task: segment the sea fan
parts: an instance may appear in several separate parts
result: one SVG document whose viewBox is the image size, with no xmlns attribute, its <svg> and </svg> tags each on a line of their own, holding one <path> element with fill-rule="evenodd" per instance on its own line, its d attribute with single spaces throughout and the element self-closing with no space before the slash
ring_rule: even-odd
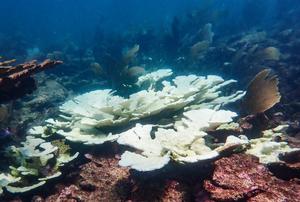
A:
<svg viewBox="0 0 300 202">
<path fill-rule="evenodd" d="M 251 114 L 255 114 L 264 112 L 272 107 L 277 103 L 280 101 L 281 96 L 278 87 L 278 83 L 279 83 L 278 79 L 276 75 L 272 75 L 270 74 L 271 70 L 269 69 L 264 69 L 255 76 L 250 83 L 247 89 L 247 91 L 243 101 L 243 110 L 248 113 Z"/>
</svg>

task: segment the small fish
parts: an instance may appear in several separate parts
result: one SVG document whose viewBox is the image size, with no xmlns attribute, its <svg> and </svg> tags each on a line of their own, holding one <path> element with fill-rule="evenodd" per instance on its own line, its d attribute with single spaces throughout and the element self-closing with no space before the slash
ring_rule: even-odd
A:
<svg viewBox="0 0 300 202">
<path fill-rule="evenodd" d="M 185 59 L 185 57 L 183 56 L 181 56 L 177 58 L 176 61 L 184 61 Z"/>
</svg>

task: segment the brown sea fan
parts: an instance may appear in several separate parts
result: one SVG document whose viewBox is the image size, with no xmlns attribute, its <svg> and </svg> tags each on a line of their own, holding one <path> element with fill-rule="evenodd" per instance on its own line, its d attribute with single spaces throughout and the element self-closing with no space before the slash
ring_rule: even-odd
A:
<svg viewBox="0 0 300 202">
<path fill-rule="evenodd" d="M 271 70 L 269 69 L 264 69 L 255 76 L 249 84 L 247 90 L 246 94 L 244 98 L 242 106 L 244 111 L 250 114 L 255 114 L 264 112 L 272 107 L 277 103 L 280 101 L 281 96 L 279 91 L 278 86 L 279 81 L 276 75 L 271 75 Z"/>
</svg>

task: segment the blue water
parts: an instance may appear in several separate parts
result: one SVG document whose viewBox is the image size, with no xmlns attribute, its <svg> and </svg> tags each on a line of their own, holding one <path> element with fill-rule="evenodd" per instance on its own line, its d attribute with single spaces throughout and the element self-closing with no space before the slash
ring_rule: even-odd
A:
<svg viewBox="0 0 300 202">
<path fill-rule="evenodd" d="M 66 40 L 72 40 L 84 47 L 89 46 L 95 42 L 95 33 L 99 32 L 112 33 L 123 33 L 133 29 L 145 29 L 149 27 L 153 28 L 159 32 L 169 29 L 169 26 L 174 16 L 178 16 L 179 19 L 183 19 L 187 14 L 200 9 L 204 16 L 211 20 L 209 15 L 215 15 L 214 24 L 214 29 L 219 31 L 224 34 L 249 29 L 254 26 L 260 25 L 265 26 L 273 25 L 276 20 L 284 15 L 288 18 L 288 14 L 296 10 L 299 6 L 300 2 L 296 0 L 289 0 L 285 1 L 275 0 L 202 0 L 154 0 L 150 1 L 146 0 L 142 1 L 138 0 L 89 0 L 85 1 L 79 0 L 11 0 L 1 2 L 0 23 L 0 54 L 3 55 L 11 49 L 16 47 L 11 44 L 18 43 L 20 48 L 37 47 L 47 49 L 59 49 Z M 10 38 L 10 43 L 4 40 L 8 35 Z"/>
<path fill-rule="evenodd" d="M 172 17 L 193 8 L 195 1 L 187 1 L 183 2 L 178 0 L 173 1 L 169 0 L 163 1 L 143 1 L 133 0 L 129 1 L 115 0 L 91 0 L 87 1 L 73 0 L 47 0 L 43 1 L 33 0 L 12 0 L 12 1 L 1 2 L 0 25 L 3 28 L 0 33 L 4 35 L 9 35 L 12 37 L 20 37 L 29 42 L 33 46 L 37 45 L 42 46 L 46 46 L 61 42 L 66 39 L 73 39 L 80 43 L 92 43 L 95 34 L 99 29 L 108 32 L 124 32 L 128 29 L 134 29 L 140 27 L 149 26 L 162 27 L 166 23 L 172 19 Z"/>
<path fill-rule="evenodd" d="M 184 68 L 189 67 L 188 71 L 203 74 L 219 74 L 227 78 L 232 77 L 237 78 L 242 70 L 235 74 L 217 69 L 225 63 L 230 63 L 232 57 L 217 51 L 213 57 L 208 54 L 201 63 L 195 64 L 189 57 L 189 48 L 198 41 L 197 34 L 207 23 L 211 23 L 214 34 L 214 41 L 211 47 L 218 46 L 237 39 L 246 33 L 256 31 L 267 31 L 267 37 L 285 29 L 295 29 L 299 28 L 300 8 L 300 1 L 294 0 L 187 0 L 143 0 L 90 0 L 86 1 L 78 0 L 12 0 L 1 2 L 0 23 L 0 56 L 7 58 L 15 58 L 20 62 L 36 59 L 41 61 L 57 50 L 62 53 L 65 64 L 65 68 L 58 68 L 52 72 L 61 76 L 61 74 L 72 76 L 81 71 L 88 70 L 91 63 L 96 62 L 100 64 L 107 70 L 106 74 L 113 80 L 121 80 L 117 75 L 121 71 L 120 67 L 125 67 L 118 63 L 123 52 L 136 44 L 141 45 L 136 62 L 130 65 L 141 65 L 148 70 L 155 68 L 168 67 L 175 69 L 184 70 Z M 87 72 L 84 79 L 88 79 L 93 76 L 91 72 Z M 192 66 L 203 67 L 208 66 L 204 72 Z M 115 88 L 113 82 L 109 82 L 108 87 Z M 253 71 L 252 76 L 257 72 Z M 92 59 L 87 61 L 87 57 Z"/>
</svg>

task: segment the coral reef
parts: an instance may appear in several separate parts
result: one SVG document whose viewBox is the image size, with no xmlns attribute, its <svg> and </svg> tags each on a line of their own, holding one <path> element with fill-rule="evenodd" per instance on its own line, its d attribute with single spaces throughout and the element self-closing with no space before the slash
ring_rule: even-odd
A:
<svg viewBox="0 0 300 202">
<path fill-rule="evenodd" d="M 263 164 L 259 164 L 258 158 L 244 154 L 234 154 L 233 156 L 221 159 L 215 162 L 215 168 L 212 180 L 205 181 L 204 186 L 207 191 L 211 194 L 212 199 L 219 201 L 236 201 L 240 200 L 251 201 L 297 201 L 300 196 L 300 185 L 295 182 L 284 181 L 273 176 Z"/>
<path fill-rule="evenodd" d="M 78 153 L 71 155 L 68 147 L 61 141 L 54 141 L 56 133 L 71 141 L 87 144 L 103 144 L 104 142 L 117 140 L 121 144 L 129 145 L 144 151 L 143 156 L 134 153 L 126 152 L 122 155 L 120 165 L 129 166 L 128 162 L 140 159 L 135 166 L 130 166 L 138 170 L 147 171 L 161 168 L 168 163 L 171 159 L 178 162 L 191 163 L 214 158 L 221 152 L 228 149 L 228 145 L 241 146 L 248 142 L 236 137 L 229 137 L 227 142 L 216 149 L 208 147 L 204 138 L 207 134 L 204 131 L 232 121 L 236 114 L 232 112 L 223 110 L 203 109 L 204 106 L 217 109 L 240 98 L 245 94 L 242 90 L 227 96 L 222 96 L 220 89 L 236 81 L 232 80 L 224 81 L 221 77 L 215 76 L 200 77 L 195 75 L 183 76 L 177 76 L 171 81 L 161 80 L 173 72 L 165 69 L 166 74 L 157 76 L 157 73 L 151 73 L 140 80 L 142 85 L 146 84 L 146 89 L 133 94 L 128 99 L 113 94 L 112 90 L 97 90 L 78 96 L 62 105 L 60 109 L 61 115 L 56 119 L 48 119 L 45 126 L 37 126 L 30 129 L 26 141 L 22 142 L 20 147 L 12 146 L 7 149 L 7 155 L 12 162 L 10 172 L 13 177 L 11 182 L 4 184 L 6 190 L 13 193 L 26 192 L 41 186 L 51 179 L 61 175 L 60 168 L 77 157 Z M 139 122 L 145 119 L 160 114 L 169 120 L 170 124 L 156 125 L 139 125 L 129 130 L 121 127 L 132 122 Z M 71 187 L 65 189 L 59 197 L 73 196 L 73 192 L 78 192 L 77 188 Z M 121 133 L 107 134 L 105 128 L 107 128 L 121 130 Z M 151 132 L 153 127 L 157 128 L 155 139 L 151 139 Z M 183 111 L 175 117 L 174 112 Z M 174 127 L 169 130 L 165 127 Z M 132 159 L 133 154 L 136 159 Z"/>
<path fill-rule="evenodd" d="M 26 140 L 7 149 L 5 158 L 1 156 L 0 194 L 26 192 L 30 192 L 64 173 L 62 167 L 79 155 L 71 151 L 67 144 L 82 143 L 89 146 L 74 148 L 74 152 L 84 149 L 101 151 L 105 150 L 109 153 L 102 156 L 85 155 L 91 162 L 85 162 L 74 172 L 79 175 L 71 183 L 64 181 L 51 193 L 40 194 L 31 200 L 60 201 L 264 201 L 296 201 L 299 197 L 299 182 L 295 181 L 283 181 L 299 177 L 299 144 L 300 130 L 299 77 L 299 25 L 277 24 L 263 28 L 257 27 L 243 32 L 227 28 L 239 23 L 225 23 L 226 30 L 219 26 L 222 22 L 214 23 L 222 11 L 215 12 L 207 6 L 186 16 L 174 17 L 169 31 L 164 28 L 156 33 L 156 29 L 137 28 L 113 35 L 108 30 L 106 38 L 96 37 L 98 41 L 89 41 L 84 48 L 69 39 L 62 47 L 45 47 L 50 59 L 40 64 L 35 61 L 14 66 L 15 60 L 0 62 L 0 102 L 20 97 L 34 89 L 37 80 L 39 88 L 31 95 L 0 107 L 0 138 L 23 140 L 25 130 L 30 126 Z M 55 72 L 55 76 L 39 74 L 33 81 L 33 74 L 61 63 L 53 60 L 66 60 L 63 71 Z M 42 57 L 44 49 L 34 46 L 23 47 L 25 58 Z M 238 78 L 242 87 L 258 72 L 249 84 L 246 95 L 243 91 L 233 91 L 231 86 L 235 81 L 222 78 Z M 236 108 L 225 108 L 227 104 L 240 100 L 244 96 L 242 111 L 250 115 L 244 118 L 238 116 Z M 214 176 L 203 184 L 210 196 L 204 191 L 201 180 L 212 172 L 211 167 L 216 158 Z M 152 67 L 169 67 L 173 68 L 156 70 Z M 117 149 L 122 150 L 115 157 L 112 153 Z M 212 75 L 197 76 L 217 73 L 224 77 Z M 299 10 L 295 8 L 289 15 Z M 214 1 L 202 1 L 207 4 Z M 16 127 L 22 128 L 16 133 Z M 215 38 L 212 28 L 216 31 Z M 117 141 L 112 144 L 102 144 Z M 198 166 L 205 167 L 197 170 Z M 277 76 L 271 75 L 273 71 Z"/>
</svg>

